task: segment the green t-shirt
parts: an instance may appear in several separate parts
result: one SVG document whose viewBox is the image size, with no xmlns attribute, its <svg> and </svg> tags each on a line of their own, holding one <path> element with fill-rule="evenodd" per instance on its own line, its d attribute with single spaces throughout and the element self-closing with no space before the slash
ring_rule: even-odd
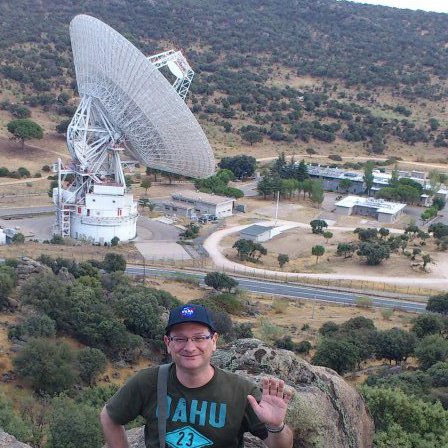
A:
<svg viewBox="0 0 448 448">
<path fill-rule="evenodd" d="M 247 395 L 251 394 L 259 401 L 261 397 L 261 392 L 256 385 L 238 375 L 214 367 L 215 373 L 211 380 L 200 388 L 188 388 L 182 385 L 177 378 L 174 364 L 170 369 L 168 381 L 167 404 L 166 446 L 172 448 L 192 447 L 198 448 L 211 446 L 215 448 L 243 448 L 243 432 L 250 432 L 261 439 L 265 439 L 268 434 L 265 426 L 257 417 L 247 399 Z M 141 414 L 146 420 L 145 431 L 146 448 L 158 448 L 157 395 L 157 380 L 158 366 L 142 370 L 130 379 L 108 402 L 106 407 L 110 417 L 117 424 L 125 425 Z"/>
</svg>

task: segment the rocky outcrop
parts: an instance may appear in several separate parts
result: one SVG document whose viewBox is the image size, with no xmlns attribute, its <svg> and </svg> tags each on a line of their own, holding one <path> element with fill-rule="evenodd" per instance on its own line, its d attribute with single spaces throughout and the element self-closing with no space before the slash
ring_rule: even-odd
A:
<svg viewBox="0 0 448 448">
<path fill-rule="evenodd" d="M 52 272 L 51 268 L 37 261 L 31 259 L 27 257 L 22 257 L 20 261 L 16 268 L 17 281 L 20 286 L 28 279 L 30 275 L 37 274 L 50 273 Z"/>
<path fill-rule="evenodd" d="M 312 365 L 296 356 L 291 351 L 270 348 L 257 339 L 242 339 L 228 347 L 221 348 L 215 353 L 213 361 L 215 365 L 240 374 L 258 382 L 263 378 L 271 376 L 281 378 L 295 390 L 295 396 L 289 406 L 287 421 L 294 432 L 294 448 L 371 448 L 373 444 L 374 425 L 361 395 L 333 370 Z M 132 448 L 144 448 L 142 427 L 129 431 L 128 435 Z M 266 446 L 259 440 L 249 435 L 245 441 L 245 448 L 260 448 Z"/>
<path fill-rule="evenodd" d="M 311 365 L 289 351 L 270 348 L 257 339 L 242 339 L 229 347 L 218 350 L 214 357 L 215 365 L 239 373 L 257 381 L 267 376 L 279 377 L 295 390 L 295 396 L 289 407 L 287 421 L 295 433 L 294 448 L 371 448 L 373 441 L 374 426 L 363 399 L 358 392 L 341 378 L 337 373 L 330 369 Z M 254 446 L 264 446 L 260 444 Z"/>
<path fill-rule="evenodd" d="M 17 439 L 9 434 L 6 433 L 0 430 L 0 448 L 31 448 L 30 446 L 21 442 L 17 441 Z"/>
</svg>

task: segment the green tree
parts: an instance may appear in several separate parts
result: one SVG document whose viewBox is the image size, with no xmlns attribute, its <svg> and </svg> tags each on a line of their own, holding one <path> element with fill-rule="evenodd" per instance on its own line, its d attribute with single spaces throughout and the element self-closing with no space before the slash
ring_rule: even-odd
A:
<svg viewBox="0 0 448 448">
<path fill-rule="evenodd" d="M 319 334 L 325 337 L 329 337 L 330 338 L 337 333 L 338 333 L 339 329 L 339 325 L 332 321 L 327 321 L 321 326 L 319 330 Z"/>
<path fill-rule="evenodd" d="M 13 138 L 21 141 L 22 145 L 22 151 L 24 148 L 25 140 L 34 139 L 43 139 L 43 129 L 36 123 L 31 120 L 27 119 L 17 119 L 9 122 L 7 126 L 8 131 L 13 134 Z"/>
<path fill-rule="evenodd" d="M 115 253 L 107 253 L 102 263 L 102 266 L 105 271 L 109 273 L 116 271 L 125 271 L 126 269 L 126 261 L 122 254 Z"/>
<path fill-rule="evenodd" d="M 328 243 L 329 239 L 331 239 L 333 237 L 333 233 L 329 231 L 324 231 L 322 235 L 326 240 L 326 243 Z"/>
<path fill-rule="evenodd" d="M 12 237 L 12 242 L 15 244 L 23 244 L 25 241 L 25 237 L 22 233 L 18 232 Z"/>
<path fill-rule="evenodd" d="M 429 403 L 405 393 L 399 389 L 382 388 L 362 386 L 361 392 L 367 403 L 375 424 L 377 433 L 374 445 L 383 448 L 427 448 L 445 445 L 448 441 L 447 437 L 448 425 L 448 412 L 444 410 L 440 402 L 434 403 Z M 429 441 L 427 445 L 424 440 Z M 377 445 L 378 440 L 381 444 Z"/>
<path fill-rule="evenodd" d="M 319 245 L 316 245 L 312 247 L 312 255 L 316 256 L 316 265 L 318 262 L 319 257 L 323 256 L 325 252 L 325 248 L 323 246 Z"/>
<path fill-rule="evenodd" d="M 87 383 L 90 386 L 95 383 L 95 380 L 97 376 L 105 371 L 107 363 L 107 359 L 105 355 L 101 350 L 94 348 L 86 347 L 79 352 L 78 355 L 79 370 L 81 379 Z"/>
<path fill-rule="evenodd" d="M 427 374 L 431 376 L 432 385 L 435 387 L 448 387 L 448 362 L 438 362 L 433 365 L 427 370 Z"/>
<path fill-rule="evenodd" d="M 55 321 L 48 316 L 44 314 L 40 315 L 35 315 L 31 316 L 25 320 L 22 326 L 24 332 L 31 337 L 36 338 L 40 338 L 42 337 L 47 338 L 55 336 L 56 332 L 56 325 Z"/>
<path fill-rule="evenodd" d="M 443 210 L 446 204 L 446 201 L 439 197 L 433 199 L 432 204 L 435 207 L 440 211 Z"/>
<path fill-rule="evenodd" d="M 280 268 L 283 268 L 284 265 L 290 261 L 289 258 L 290 257 L 286 254 L 279 254 L 277 258 Z"/>
<path fill-rule="evenodd" d="M 120 241 L 119 237 L 115 236 L 111 239 L 111 246 L 114 247 L 118 246 L 119 241 Z"/>
<path fill-rule="evenodd" d="M 238 256 L 240 260 L 244 260 L 247 259 L 252 248 L 252 241 L 245 239 L 239 239 L 233 244 L 232 248 L 236 248 Z"/>
<path fill-rule="evenodd" d="M 116 308 L 126 327 L 130 331 L 144 338 L 152 340 L 161 340 L 163 332 L 162 323 L 159 316 L 159 305 L 155 294 L 149 289 L 139 289 L 141 290 L 122 291 L 121 299 L 118 299 L 118 293 L 113 294 L 116 302 Z"/>
<path fill-rule="evenodd" d="M 421 339 L 426 336 L 434 334 L 440 334 L 445 327 L 444 321 L 441 316 L 427 313 L 428 314 L 421 314 L 413 319 L 412 331 L 416 334 L 417 338 Z"/>
<path fill-rule="evenodd" d="M 443 293 L 433 296 L 431 296 L 428 300 L 426 308 L 427 311 L 438 313 L 446 315 L 448 314 L 448 293 Z"/>
<path fill-rule="evenodd" d="M 19 376 L 29 381 L 34 390 L 44 392 L 50 394 L 56 394 L 67 390 L 71 388 L 76 380 L 74 365 L 74 355 L 73 351 L 67 343 L 55 343 L 51 342 L 47 339 L 33 339 L 21 350 L 13 360 L 14 366 Z"/>
<path fill-rule="evenodd" d="M 436 334 L 433 334 L 426 336 L 420 341 L 418 343 L 415 349 L 415 354 L 419 362 L 422 369 L 427 370 L 433 365 L 438 362 L 444 362 L 448 360 L 448 340 L 441 336 Z"/>
<path fill-rule="evenodd" d="M 255 172 L 256 168 L 256 160 L 254 157 L 245 155 L 239 155 L 231 157 L 223 157 L 218 165 L 222 169 L 227 169 L 231 171 L 237 179 L 242 179 L 253 176 Z"/>
<path fill-rule="evenodd" d="M 229 291 L 229 292 L 234 288 L 238 287 L 238 283 L 236 280 L 224 273 L 216 272 L 210 272 L 205 276 L 204 281 L 206 285 L 211 287 L 218 291 L 225 289 Z"/>
<path fill-rule="evenodd" d="M 357 365 L 359 358 L 359 352 L 357 347 L 348 341 L 340 339 L 330 339 L 324 338 L 319 344 L 312 360 L 312 364 L 328 367 L 340 374 L 353 370 Z"/>
<path fill-rule="evenodd" d="M 9 401 L 3 393 L 0 393 L 0 429 L 15 437 L 19 440 L 23 442 L 32 442 L 32 428 L 25 422 L 23 418 L 16 414 L 13 404 Z"/>
<path fill-rule="evenodd" d="M 321 181 L 313 181 L 312 186 L 310 198 L 313 203 L 318 207 L 320 207 L 324 199 L 324 192 L 323 185 Z"/>
<path fill-rule="evenodd" d="M 310 225 L 312 229 L 312 233 L 317 234 L 322 234 L 324 228 L 328 227 L 328 225 L 325 220 L 317 219 L 316 220 L 312 220 L 310 223 Z"/>
<path fill-rule="evenodd" d="M 150 177 L 144 177 L 141 182 L 140 186 L 145 190 L 145 196 L 147 196 L 147 191 L 151 186 L 152 184 L 150 179 L 148 178 Z"/>
<path fill-rule="evenodd" d="M 344 258 L 348 258 L 352 256 L 355 251 L 356 251 L 357 247 L 354 243 L 339 243 L 337 247 L 337 254 L 340 255 L 344 255 Z"/>
<path fill-rule="evenodd" d="M 0 272 L 0 310 L 1 310 L 8 307 L 8 296 L 13 289 L 14 285 L 14 281 L 12 277 L 5 272 Z"/>
<path fill-rule="evenodd" d="M 360 256 L 366 257 L 366 261 L 367 265 L 377 265 L 381 263 L 385 259 L 390 258 L 390 246 L 386 243 L 361 242 L 357 254 Z"/>
<path fill-rule="evenodd" d="M 59 327 L 64 320 L 66 311 L 69 307 L 69 300 L 68 287 L 52 273 L 36 276 L 32 276 L 20 287 L 20 296 L 23 303 L 32 305 L 54 319 Z"/>
<path fill-rule="evenodd" d="M 365 165 L 363 179 L 366 186 L 366 191 L 367 195 L 370 195 L 370 192 L 373 186 L 374 181 L 373 170 L 374 166 L 372 162 L 368 161 Z"/>
<path fill-rule="evenodd" d="M 339 182 L 338 189 L 342 190 L 345 193 L 347 193 L 352 185 L 354 183 L 349 179 L 344 178 L 346 179 L 341 179 Z"/>
<path fill-rule="evenodd" d="M 386 359 L 390 361 L 394 360 L 397 364 L 406 360 L 409 356 L 413 354 L 416 342 L 416 338 L 414 334 L 397 328 L 391 328 L 393 329 L 378 332 L 376 342 L 376 357 L 379 359 Z"/>
<path fill-rule="evenodd" d="M 56 124 L 56 130 L 58 134 L 65 134 L 71 121 L 71 119 L 64 119 L 66 120 L 62 120 L 57 126 Z"/>
<path fill-rule="evenodd" d="M 264 176 L 257 184 L 257 190 L 259 194 L 263 195 L 264 200 L 267 196 L 273 194 L 274 190 L 273 189 L 273 183 L 271 178 L 267 176 Z"/>
<path fill-rule="evenodd" d="M 428 254 L 423 254 L 422 259 L 423 264 L 422 265 L 423 270 L 426 271 L 426 265 L 433 261 L 432 257 Z"/>
<path fill-rule="evenodd" d="M 103 438 L 98 419 L 98 410 L 92 407 L 81 404 L 77 404 L 72 400 L 63 396 L 54 399 L 52 403 L 53 407 L 48 431 L 49 435 L 48 448 L 73 448 L 77 447 L 88 448 L 97 448 L 102 446 L 103 442 Z"/>
<path fill-rule="evenodd" d="M 259 143 L 263 141 L 263 134 L 260 132 L 256 130 L 249 130 L 249 131 L 242 133 L 241 136 L 243 140 L 249 142 L 251 147 L 254 143 Z"/>
</svg>

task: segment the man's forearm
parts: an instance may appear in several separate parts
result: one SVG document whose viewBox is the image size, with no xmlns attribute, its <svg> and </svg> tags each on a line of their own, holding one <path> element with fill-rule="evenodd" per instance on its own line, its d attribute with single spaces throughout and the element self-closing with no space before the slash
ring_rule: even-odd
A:
<svg viewBox="0 0 448 448">
<path fill-rule="evenodd" d="M 267 447 L 272 448 L 292 448 L 293 444 L 293 434 L 291 430 L 286 424 L 284 428 L 280 433 L 274 433 L 268 432 L 268 438 L 263 441 Z"/>
<path fill-rule="evenodd" d="M 104 407 L 100 415 L 100 420 L 101 424 L 108 448 L 130 448 L 124 427 L 113 422 L 109 416 L 106 407 Z"/>
</svg>

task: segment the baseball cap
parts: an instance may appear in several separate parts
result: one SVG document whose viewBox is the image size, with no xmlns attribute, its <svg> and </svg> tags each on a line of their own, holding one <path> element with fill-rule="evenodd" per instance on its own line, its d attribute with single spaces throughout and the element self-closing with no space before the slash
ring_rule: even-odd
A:
<svg viewBox="0 0 448 448">
<path fill-rule="evenodd" d="M 173 326 L 183 323 L 191 322 L 203 324 L 210 328 L 210 330 L 216 332 L 212 318 L 208 310 L 203 305 L 191 304 L 185 304 L 174 308 L 170 311 L 168 323 L 165 329 L 165 333 L 167 333 L 171 330 Z"/>
</svg>

